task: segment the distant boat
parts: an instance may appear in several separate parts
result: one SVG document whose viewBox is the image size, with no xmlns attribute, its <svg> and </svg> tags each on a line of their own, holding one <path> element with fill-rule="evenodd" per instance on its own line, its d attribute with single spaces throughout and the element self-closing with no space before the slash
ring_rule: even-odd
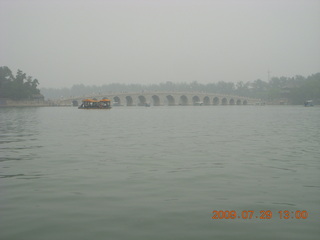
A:
<svg viewBox="0 0 320 240">
<path fill-rule="evenodd" d="M 199 101 L 200 102 L 195 102 L 194 105 L 197 106 L 202 106 L 203 104 L 203 102 Z"/>
<path fill-rule="evenodd" d="M 310 107 L 314 106 L 313 103 L 313 101 L 311 100 L 307 100 L 309 101 L 305 101 L 304 106 L 306 107 Z"/>
</svg>

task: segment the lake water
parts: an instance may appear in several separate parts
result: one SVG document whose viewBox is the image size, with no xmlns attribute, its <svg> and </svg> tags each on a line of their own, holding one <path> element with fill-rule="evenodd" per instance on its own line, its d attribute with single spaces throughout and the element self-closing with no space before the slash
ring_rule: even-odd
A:
<svg viewBox="0 0 320 240">
<path fill-rule="evenodd" d="M 80 110 L 71 107 L 25 108 L 0 108 L 0 239 L 47 240 L 66 239 L 70 240 L 105 239 L 182 239 L 320 239 L 320 107 L 307 108 L 300 106 L 202 106 L 178 107 L 116 107 L 110 110 Z M 237 211 L 236 219 L 212 219 L 214 210 Z M 296 211 L 308 211 L 307 219 L 291 219 Z M 260 211 L 272 211 L 271 219 L 260 219 Z M 278 212 L 287 210 L 291 214 L 289 219 L 281 219 Z M 243 219 L 242 213 L 249 210 L 254 212 L 252 219 Z"/>
</svg>

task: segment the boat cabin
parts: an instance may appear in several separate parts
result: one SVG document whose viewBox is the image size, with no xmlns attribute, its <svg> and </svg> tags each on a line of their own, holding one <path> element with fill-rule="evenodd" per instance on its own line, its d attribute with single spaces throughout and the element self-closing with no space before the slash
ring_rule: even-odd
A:
<svg viewBox="0 0 320 240">
<path fill-rule="evenodd" d="M 111 109 L 111 100 L 105 98 L 101 100 L 100 101 L 92 99 L 84 99 L 79 107 L 79 109 Z"/>
</svg>

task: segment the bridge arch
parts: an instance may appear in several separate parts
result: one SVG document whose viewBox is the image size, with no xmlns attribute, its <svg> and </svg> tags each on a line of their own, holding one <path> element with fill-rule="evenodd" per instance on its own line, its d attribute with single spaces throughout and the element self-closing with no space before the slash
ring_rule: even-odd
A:
<svg viewBox="0 0 320 240">
<path fill-rule="evenodd" d="M 127 104 L 125 105 L 129 106 L 133 106 L 133 100 L 131 96 L 126 96 L 126 102 Z"/>
<path fill-rule="evenodd" d="M 235 105 L 235 101 L 232 97 L 229 101 L 229 105 Z"/>
<path fill-rule="evenodd" d="M 116 96 L 113 98 L 114 103 L 118 105 L 121 105 L 121 101 L 120 97 Z"/>
<path fill-rule="evenodd" d="M 241 105 L 241 100 L 239 98 L 236 103 L 236 105 Z"/>
<path fill-rule="evenodd" d="M 182 106 L 188 105 L 188 98 L 184 95 L 183 94 L 180 98 L 180 105 L 184 105 Z"/>
<path fill-rule="evenodd" d="M 222 105 L 227 105 L 227 101 L 228 102 L 226 98 L 223 98 L 222 101 Z"/>
<path fill-rule="evenodd" d="M 203 100 L 204 105 L 210 105 L 210 98 L 207 96 L 205 96 Z"/>
<path fill-rule="evenodd" d="M 218 97 L 214 97 L 213 100 L 213 105 L 219 105 L 219 103 L 220 101 Z"/>
<path fill-rule="evenodd" d="M 146 100 L 145 96 L 141 95 L 139 96 L 138 97 L 139 102 L 138 105 L 141 106 L 145 106 L 146 102 Z"/>
<path fill-rule="evenodd" d="M 194 96 L 193 95 L 192 100 L 193 105 L 197 105 L 195 104 L 200 102 L 200 98 L 198 96 Z"/>
<path fill-rule="evenodd" d="M 168 106 L 174 106 L 175 104 L 175 100 L 173 96 L 171 95 L 167 95 L 166 98 L 168 102 Z"/>
<path fill-rule="evenodd" d="M 159 96 L 155 95 L 152 96 L 153 106 L 160 106 L 160 100 Z"/>
<path fill-rule="evenodd" d="M 248 101 L 247 103 L 247 100 L 244 100 L 243 103 L 243 105 L 247 105 Z"/>
</svg>

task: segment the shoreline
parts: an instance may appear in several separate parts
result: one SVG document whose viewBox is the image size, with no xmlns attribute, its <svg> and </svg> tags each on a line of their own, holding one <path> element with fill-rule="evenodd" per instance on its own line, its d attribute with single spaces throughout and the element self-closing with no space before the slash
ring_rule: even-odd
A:
<svg viewBox="0 0 320 240">
<path fill-rule="evenodd" d="M 56 105 L 51 101 L 39 100 L 16 100 L 4 99 L 0 99 L 0 108 L 15 107 L 44 107 Z"/>
</svg>

